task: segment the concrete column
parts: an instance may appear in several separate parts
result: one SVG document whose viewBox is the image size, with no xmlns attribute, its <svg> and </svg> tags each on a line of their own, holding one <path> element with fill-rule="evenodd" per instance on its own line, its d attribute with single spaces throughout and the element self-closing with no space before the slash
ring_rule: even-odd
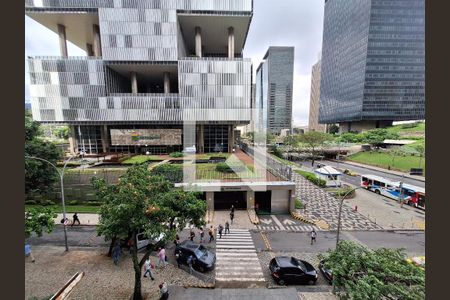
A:
<svg viewBox="0 0 450 300">
<path fill-rule="evenodd" d="M 137 94 L 138 92 L 137 76 L 136 72 L 131 72 L 131 84 L 132 94 Z"/>
<path fill-rule="evenodd" d="M 164 92 L 165 94 L 169 94 L 170 92 L 170 81 L 169 72 L 164 72 Z"/>
<path fill-rule="evenodd" d="M 98 25 L 94 24 L 93 26 L 94 42 L 94 56 L 97 57 L 101 57 L 102 55 L 101 47 L 100 30 Z"/>
<path fill-rule="evenodd" d="M 60 53 L 62 57 L 68 57 L 67 44 L 66 35 L 65 26 L 61 24 L 58 24 L 58 30 L 60 49 Z"/>
<path fill-rule="evenodd" d="M 207 208 L 208 209 L 212 211 L 214 211 L 214 192 L 206 192 L 206 196 Z"/>
<path fill-rule="evenodd" d="M 202 57 L 202 45 L 201 32 L 201 28 L 197 26 L 196 28 L 195 26 L 195 53 L 197 57 Z"/>
<path fill-rule="evenodd" d="M 235 48 L 234 27 L 229 27 L 228 30 L 228 58 L 234 58 Z"/>
<path fill-rule="evenodd" d="M 76 139 L 75 128 L 74 126 L 69 126 L 69 150 L 71 155 L 75 155 L 78 151 L 78 144 Z"/>
<path fill-rule="evenodd" d="M 228 152 L 231 153 L 234 145 L 234 127 L 233 125 L 229 125 L 228 130 Z"/>
<path fill-rule="evenodd" d="M 86 49 L 88 50 L 86 50 L 87 56 L 94 56 L 94 52 L 92 44 L 87 43 L 86 45 Z"/>
<path fill-rule="evenodd" d="M 108 133 L 107 125 L 102 125 L 101 128 L 100 133 L 101 131 L 101 139 L 103 151 L 104 153 L 109 152 L 109 148 Z"/>
<path fill-rule="evenodd" d="M 204 153 L 204 125 L 199 125 L 198 130 L 197 141 L 198 149 L 198 153 Z"/>
<path fill-rule="evenodd" d="M 247 193 L 247 209 L 253 209 L 255 205 L 255 192 L 252 190 L 248 190 Z"/>
</svg>

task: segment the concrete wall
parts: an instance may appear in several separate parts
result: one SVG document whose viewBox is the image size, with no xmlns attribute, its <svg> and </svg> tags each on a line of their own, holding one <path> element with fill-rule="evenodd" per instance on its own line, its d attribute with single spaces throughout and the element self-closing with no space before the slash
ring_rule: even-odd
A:
<svg viewBox="0 0 450 300">
<path fill-rule="evenodd" d="M 288 190 L 272 190 L 271 207 L 271 213 L 288 213 L 290 209 L 290 191 Z"/>
<path fill-rule="evenodd" d="M 207 208 L 210 210 L 214 210 L 214 192 L 206 192 L 206 194 Z"/>
<path fill-rule="evenodd" d="M 343 133 L 351 131 L 360 133 L 366 131 L 377 128 L 384 128 L 392 125 L 392 121 L 379 121 L 377 125 L 377 121 L 359 121 L 357 122 L 347 122 L 339 123 L 339 133 Z"/>
<path fill-rule="evenodd" d="M 251 209 L 254 208 L 255 202 L 255 192 L 253 190 L 249 190 L 249 192 L 248 190 L 246 194 L 247 202 L 247 209 Z"/>
</svg>

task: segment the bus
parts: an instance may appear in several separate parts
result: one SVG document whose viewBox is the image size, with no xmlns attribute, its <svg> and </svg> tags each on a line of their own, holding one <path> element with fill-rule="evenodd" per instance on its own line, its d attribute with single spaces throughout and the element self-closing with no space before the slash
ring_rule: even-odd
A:
<svg viewBox="0 0 450 300">
<path fill-rule="evenodd" d="M 381 195 L 391 198 L 395 200 L 400 200 L 400 197 L 403 197 L 403 199 L 408 205 L 425 210 L 425 189 L 420 187 L 404 183 L 400 186 L 400 182 L 391 180 L 380 176 L 368 174 L 366 175 L 361 175 L 361 187 L 365 187 L 366 189 Z"/>
</svg>

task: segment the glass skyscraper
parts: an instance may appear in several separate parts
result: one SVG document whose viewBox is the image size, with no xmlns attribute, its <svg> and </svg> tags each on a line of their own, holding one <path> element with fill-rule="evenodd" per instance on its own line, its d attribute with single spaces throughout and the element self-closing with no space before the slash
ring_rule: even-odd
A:
<svg viewBox="0 0 450 300">
<path fill-rule="evenodd" d="M 393 1 L 371 0 L 325 0 L 325 7 L 320 92 L 320 100 L 319 123 L 340 123 L 342 131 L 356 130 L 381 127 L 395 121 L 425 119 L 425 0 L 397 0 Z"/>
</svg>

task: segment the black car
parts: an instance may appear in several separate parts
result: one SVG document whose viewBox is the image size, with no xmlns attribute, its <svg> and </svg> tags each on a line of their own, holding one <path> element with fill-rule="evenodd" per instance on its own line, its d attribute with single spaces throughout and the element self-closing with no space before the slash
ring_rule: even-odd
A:
<svg viewBox="0 0 450 300">
<path fill-rule="evenodd" d="M 270 262 L 269 267 L 272 276 L 277 283 L 281 285 L 290 284 L 315 284 L 317 280 L 318 276 L 317 272 L 313 266 L 309 263 L 305 261 L 292 257 L 282 256 L 273 258 Z"/>
<path fill-rule="evenodd" d="M 327 268 L 324 266 L 325 262 L 323 259 L 319 264 L 319 269 L 329 284 L 332 284 L 333 277 L 332 272 L 332 270 Z"/>
<path fill-rule="evenodd" d="M 189 240 L 187 240 L 182 242 L 176 246 L 176 251 L 181 251 L 180 258 L 181 262 L 187 264 L 187 260 L 190 255 L 194 257 L 193 268 L 202 272 L 214 269 L 216 258 L 215 254 L 210 251 L 202 245 L 197 244 Z"/>
</svg>

